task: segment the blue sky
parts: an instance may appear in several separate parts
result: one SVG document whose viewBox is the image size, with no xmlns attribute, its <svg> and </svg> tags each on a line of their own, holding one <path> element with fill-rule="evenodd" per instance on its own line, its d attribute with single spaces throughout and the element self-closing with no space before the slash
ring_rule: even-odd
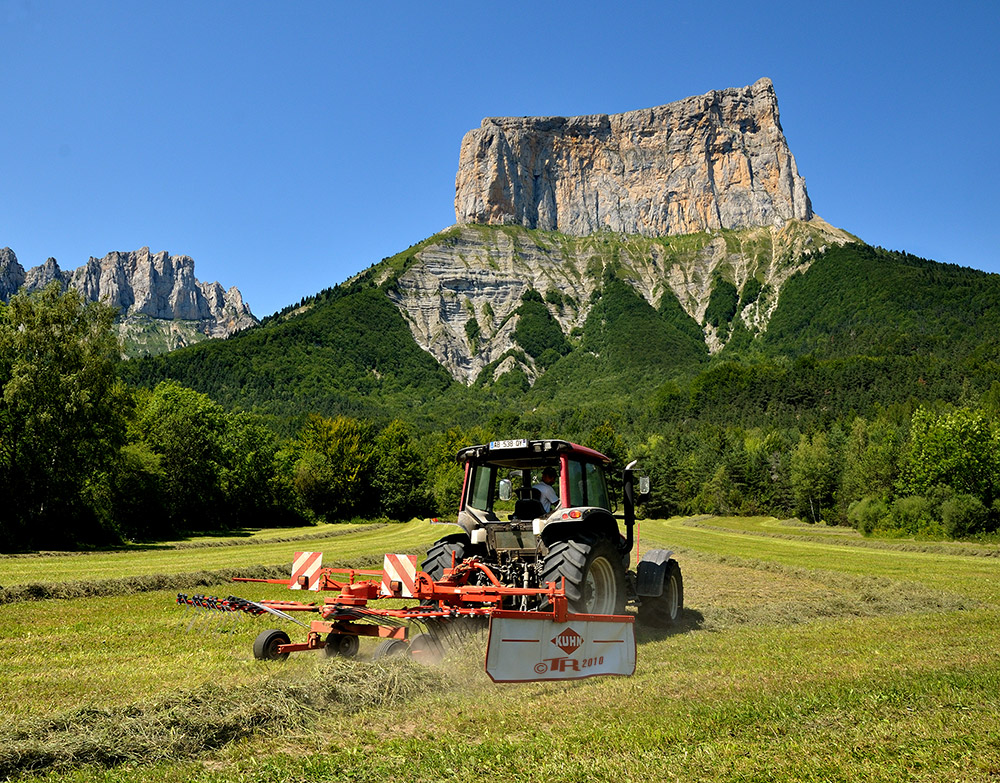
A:
<svg viewBox="0 0 1000 783">
<path fill-rule="evenodd" d="M 53 256 L 68 270 L 110 251 L 145 247 L 193 256 L 198 278 L 238 286 L 258 317 L 336 283 L 454 222 L 454 180 L 461 137 L 485 116 L 617 113 L 770 77 L 775 83 L 785 132 L 817 214 L 870 243 L 1000 273 L 997 130 L 1000 125 L 1000 11 L 988 3 L 793 3 L 397 2 L 66 2 L 0 1 L 0 246 L 10 246 L 26 268 Z"/>
</svg>

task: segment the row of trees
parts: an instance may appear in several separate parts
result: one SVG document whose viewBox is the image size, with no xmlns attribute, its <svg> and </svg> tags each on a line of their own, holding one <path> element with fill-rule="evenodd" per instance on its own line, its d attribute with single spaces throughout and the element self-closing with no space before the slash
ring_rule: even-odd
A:
<svg viewBox="0 0 1000 783">
<path fill-rule="evenodd" d="M 720 400 L 742 387 L 722 363 L 714 373 L 729 379 L 714 396 L 697 387 L 711 416 L 670 415 L 675 394 L 662 393 L 644 414 L 624 403 L 601 420 L 598 405 L 545 426 L 538 412 L 494 416 L 485 426 L 419 431 L 399 420 L 309 415 L 284 439 L 256 415 L 231 410 L 177 382 L 163 382 L 150 389 L 127 385 L 120 377 L 120 347 L 112 332 L 113 312 L 52 287 L 31 296 L 16 296 L 0 309 L 0 542 L 3 551 L 156 539 L 187 532 L 384 516 L 394 518 L 454 513 L 462 480 L 453 454 L 463 445 L 514 435 L 569 437 L 611 455 L 618 467 L 635 457 L 653 477 L 654 494 L 646 512 L 657 517 L 677 513 L 768 513 L 798 516 L 809 521 L 853 525 L 865 532 L 966 536 L 994 530 L 1000 517 L 1000 385 L 958 407 L 938 402 L 896 402 L 866 417 L 853 414 L 815 417 L 801 425 L 745 426 L 742 408 L 725 421 Z"/>
<path fill-rule="evenodd" d="M 670 435 L 653 434 L 632 450 L 655 477 L 653 497 L 647 512 L 657 516 L 684 513 L 748 514 L 766 513 L 792 515 L 811 522 L 857 526 L 863 533 L 963 537 L 996 530 L 1000 521 L 1000 430 L 987 399 L 981 405 L 918 407 L 910 413 L 902 406 L 879 413 L 871 420 L 857 415 L 845 426 L 840 423 L 804 434 L 794 429 L 741 428 L 702 424 L 685 432 L 675 431 Z"/>
<path fill-rule="evenodd" d="M 63 293 L 54 285 L 32 296 L 17 295 L 0 308 L 0 494 L 4 499 L 0 513 L 0 551 L 107 544 L 125 540 L 153 540 L 183 533 L 266 525 L 301 524 L 312 520 L 387 516 L 399 519 L 430 512 L 434 506 L 434 487 L 425 461 L 407 425 L 395 420 L 383 426 L 342 416 L 332 419 L 310 415 L 296 437 L 282 440 L 255 415 L 227 410 L 207 396 L 169 381 L 150 389 L 128 386 L 118 376 L 121 349 L 112 330 L 114 312 L 99 303 L 85 303 L 75 291 Z"/>
</svg>

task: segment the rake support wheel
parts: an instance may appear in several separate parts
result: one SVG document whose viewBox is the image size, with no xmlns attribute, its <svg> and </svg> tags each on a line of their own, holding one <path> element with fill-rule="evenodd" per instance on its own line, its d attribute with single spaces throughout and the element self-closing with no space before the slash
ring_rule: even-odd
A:
<svg viewBox="0 0 1000 783">
<path fill-rule="evenodd" d="M 278 648 L 282 645 L 290 644 L 290 638 L 286 632 L 276 629 L 270 629 L 261 632 L 254 641 L 253 648 L 254 657 L 259 660 L 284 660 L 288 658 L 289 652 L 279 653 Z"/>
<path fill-rule="evenodd" d="M 341 634 L 333 632 L 328 635 L 324 648 L 327 657 L 339 657 L 352 658 L 356 656 L 359 650 L 360 642 L 358 637 L 350 634 Z"/>
</svg>

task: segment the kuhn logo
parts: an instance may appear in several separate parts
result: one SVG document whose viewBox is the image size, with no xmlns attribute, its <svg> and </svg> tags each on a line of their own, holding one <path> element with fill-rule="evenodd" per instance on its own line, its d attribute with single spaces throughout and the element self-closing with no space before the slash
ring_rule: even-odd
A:
<svg viewBox="0 0 1000 783">
<path fill-rule="evenodd" d="M 574 629 L 567 628 L 550 641 L 554 644 L 568 655 L 570 655 L 581 646 L 584 640 Z"/>
</svg>

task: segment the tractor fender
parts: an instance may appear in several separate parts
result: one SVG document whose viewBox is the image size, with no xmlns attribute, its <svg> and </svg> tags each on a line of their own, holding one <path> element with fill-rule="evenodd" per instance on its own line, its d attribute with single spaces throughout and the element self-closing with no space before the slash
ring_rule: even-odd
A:
<svg viewBox="0 0 1000 783">
<path fill-rule="evenodd" d="M 580 534 L 597 538 L 605 538 L 610 541 L 618 541 L 621 537 L 618 528 L 617 522 L 609 512 L 600 508 L 583 508 L 581 518 L 563 520 L 556 514 L 549 518 L 541 531 L 542 540 L 549 546 L 555 541 L 579 537 Z"/>
<path fill-rule="evenodd" d="M 665 576 L 668 562 L 674 552 L 667 550 L 655 549 L 647 552 L 638 563 L 636 590 L 638 596 L 657 597 L 663 594 Z"/>
</svg>

